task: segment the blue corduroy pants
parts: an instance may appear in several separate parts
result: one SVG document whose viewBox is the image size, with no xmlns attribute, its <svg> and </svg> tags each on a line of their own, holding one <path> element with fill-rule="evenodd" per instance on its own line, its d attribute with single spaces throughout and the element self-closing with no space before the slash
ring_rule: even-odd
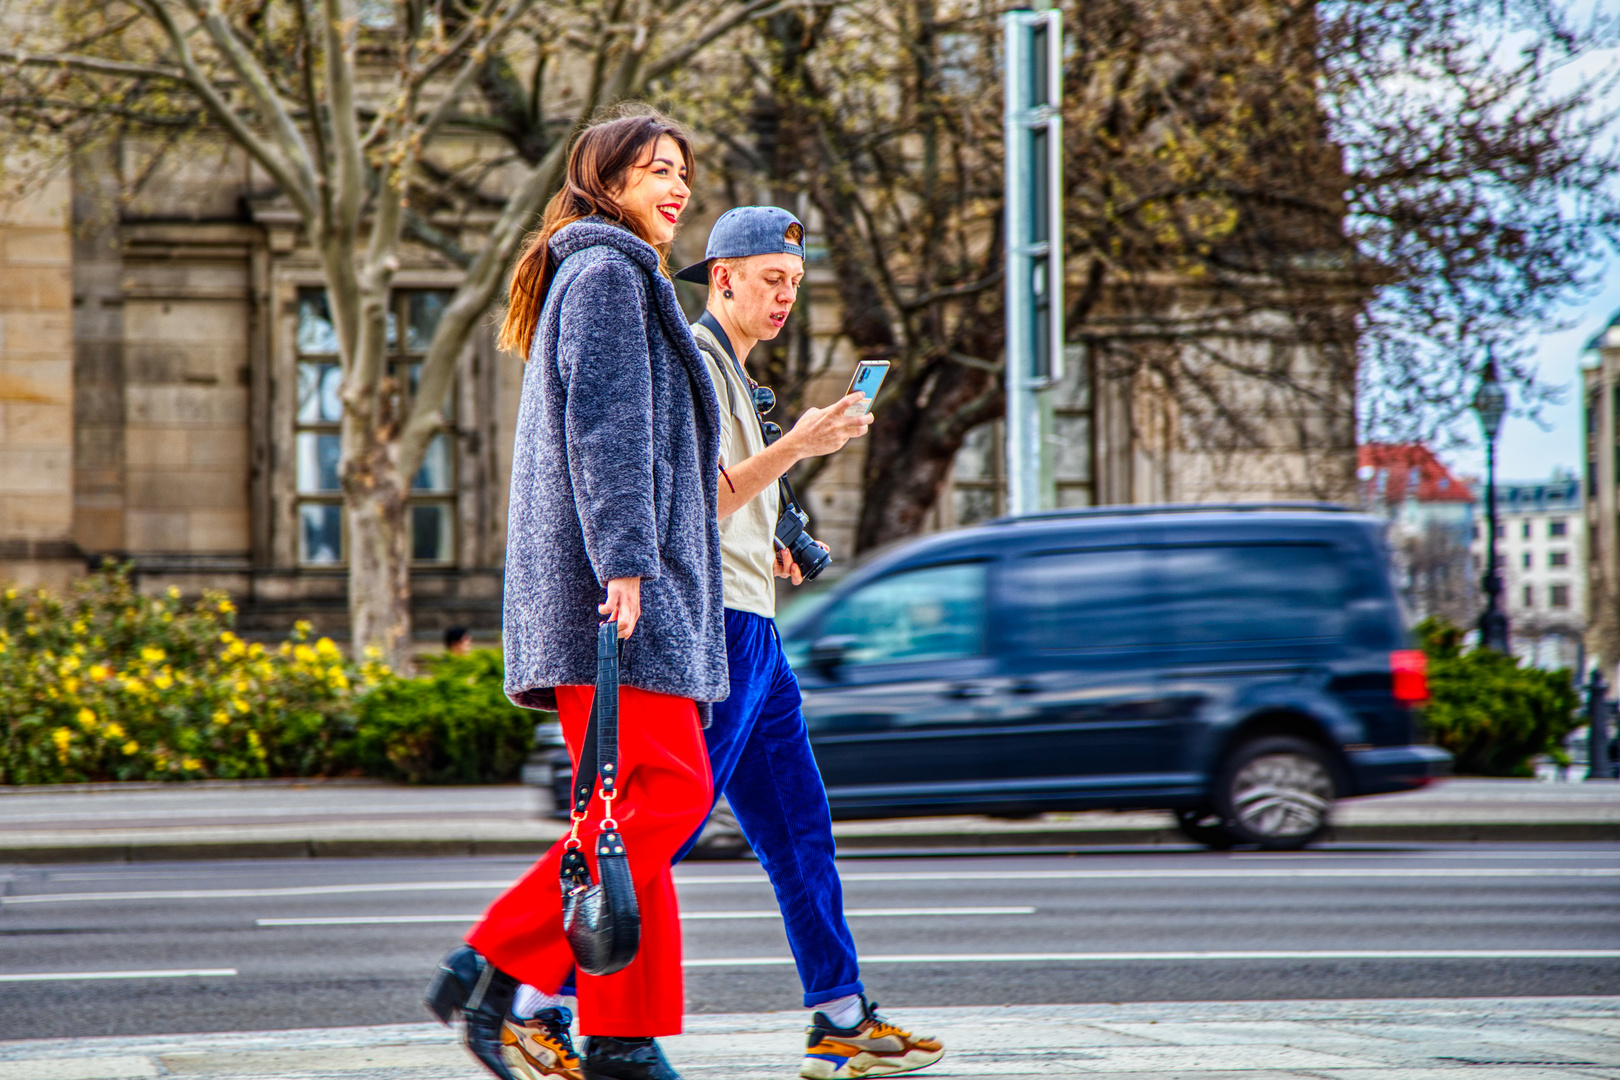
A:
<svg viewBox="0 0 1620 1080">
<path fill-rule="evenodd" d="M 841 884 L 834 862 L 835 850 L 825 789 L 809 743 L 798 682 L 784 656 L 774 621 L 756 614 L 725 609 L 730 694 L 714 705 L 712 723 L 705 731 L 716 800 L 723 794 L 773 886 L 804 991 L 806 1008 L 863 991 L 854 943 L 844 914 Z M 675 857 L 679 862 L 699 839 L 696 834 Z"/>
<path fill-rule="evenodd" d="M 774 888 L 802 984 L 807 1008 L 863 991 L 854 943 L 844 914 L 841 884 L 834 862 L 835 849 L 825 788 L 809 744 L 798 683 L 782 652 L 774 620 L 726 608 L 725 613 L 730 696 L 713 706 L 712 722 L 705 732 L 716 803 L 723 793 Z M 671 861 L 679 863 L 698 841 L 701 827 Z M 572 975 L 560 992 L 571 994 Z"/>
</svg>

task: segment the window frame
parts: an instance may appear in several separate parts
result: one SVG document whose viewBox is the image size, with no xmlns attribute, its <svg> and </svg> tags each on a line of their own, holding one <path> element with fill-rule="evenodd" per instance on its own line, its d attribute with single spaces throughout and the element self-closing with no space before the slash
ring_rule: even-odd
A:
<svg viewBox="0 0 1620 1080">
<path fill-rule="evenodd" d="M 327 293 L 323 282 L 296 281 L 291 284 L 291 460 L 286 488 L 291 496 L 290 517 L 293 530 L 290 555 L 299 570 L 345 572 L 349 565 L 350 544 L 347 515 L 340 512 L 339 555 L 335 561 L 311 561 L 304 556 L 303 514 L 305 505 L 344 506 L 341 484 L 334 490 L 303 490 L 298 480 L 300 436 L 310 435 L 341 435 L 341 409 L 337 419 L 305 419 L 300 398 L 306 367 L 337 366 L 341 378 L 341 362 L 336 352 L 304 351 L 299 336 L 305 299 Z M 405 520 L 406 540 L 412 570 L 456 567 L 460 548 L 458 510 L 461 494 L 458 425 L 461 390 L 458 379 L 453 379 L 447 393 L 444 412 L 447 423 L 434 440 L 444 440 L 443 487 L 429 490 L 416 488 L 414 474 L 407 494 Z M 441 294 L 447 306 L 455 290 L 452 285 L 410 282 L 396 285 L 389 294 L 388 318 L 392 328 L 385 361 L 389 375 L 396 379 L 405 404 L 409 404 L 412 369 L 425 361 L 427 341 L 412 349 L 410 337 L 411 298 L 429 294 Z M 438 558 L 416 558 L 415 512 L 418 507 L 436 507 L 443 516 L 444 547 Z"/>
</svg>

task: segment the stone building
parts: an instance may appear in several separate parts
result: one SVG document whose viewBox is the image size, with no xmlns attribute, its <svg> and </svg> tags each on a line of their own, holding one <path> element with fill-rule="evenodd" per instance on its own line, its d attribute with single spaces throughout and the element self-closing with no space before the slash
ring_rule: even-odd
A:
<svg viewBox="0 0 1620 1080">
<path fill-rule="evenodd" d="M 1582 367 L 1586 496 L 1585 513 L 1587 565 L 1587 647 L 1614 683 L 1620 659 L 1620 311 L 1609 324 L 1586 344 L 1587 361 Z"/>
<path fill-rule="evenodd" d="M 119 201 L 120 177 L 142 167 L 131 150 L 83 156 L 30 197 L 0 209 L 0 580 L 58 585 L 106 556 L 133 563 L 143 588 L 225 589 L 238 598 L 247 630 L 273 631 L 305 616 L 336 635 L 346 628 L 343 522 L 338 510 L 336 369 L 319 265 L 292 216 L 242 154 L 221 146 L 163 164 L 129 201 Z M 1068 380 L 1052 393 L 1051 439 L 1057 504 L 1345 497 L 1353 486 L 1352 400 L 1346 387 L 1309 439 L 1235 450 L 1204 440 L 1166 394 L 1145 379 L 1100 377 L 1083 349 L 1072 346 Z M 469 624 L 490 640 L 498 626 L 508 468 L 521 364 L 494 352 L 488 327 L 468 348 L 451 394 L 452 429 L 440 437 L 417 476 L 409 515 L 416 630 L 426 640 L 449 624 Z M 408 393 L 414 366 L 460 270 L 426 248 L 407 247 L 391 306 L 391 365 Z M 999 424 L 972 434 L 929 526 L 944 528 L 1001 512 Z M 807 496 L 818 536 L 848 553 L 859 514 L 863 447 L 857 442 L 823 472 Z M 834 361 L 806 394 L 811 403 L 839 397 L 853 357 L 837 343 L 836 291 L 827 262 L 811 262 L 803 300 L 818 350 Z M 708 223 L 725 207 L 714 192 L 700 192 L 676 256 L 699 258 Z M 1310 372 L 1314 354 L 1303 346 L 1284 360 Z M 695 312 L 701 290 L 682 295 Z"/>
<path fill-rule="evenodd" d="M 1502 599 L 1510 620 L 1511 650 L 1526 663 L 1550 669 L 1577 667 L 1581 659 L 1581 643 L 1585 627 L 1586 574 L 1581 485 L 1578 478 L 1557 471 L 1548 481 L 1497 481 L 1498 556 L 1503 585 Z M 1484 512 L 1482 506 L 1473 527 L 1472 554 L 1476 565 L 1484 566 Z"/>
</svg>

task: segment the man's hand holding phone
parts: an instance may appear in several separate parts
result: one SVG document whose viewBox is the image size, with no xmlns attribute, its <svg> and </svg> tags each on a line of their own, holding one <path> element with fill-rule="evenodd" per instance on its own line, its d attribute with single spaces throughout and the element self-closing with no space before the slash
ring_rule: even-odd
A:
<svg viewBox="0 0 1620 1080">
<path fill-rule="evenodd" d="M 791 440 L 792 448 L 800 459 L 830 454 L 840 450 L 850 439 L 863 435 L 873 421 L 872 415 L 848 415 L 849 408 L 866 399 L 862 393 L 854 391 L 826 408 L 807 408 L 784 439 Z"/>
<path fill-rule="evenodd" d="M 808 408 L 788 435 L 793 441 L 793 449 L 801 458 L 826 455 L 841 449 L 852 438 L 862 436 L 873 421 L 870 410 L 889 367 L 887 361 L 861 361 L 856 365 L 847 394 L 830 406 L 822 409 Z"/>
</svg>

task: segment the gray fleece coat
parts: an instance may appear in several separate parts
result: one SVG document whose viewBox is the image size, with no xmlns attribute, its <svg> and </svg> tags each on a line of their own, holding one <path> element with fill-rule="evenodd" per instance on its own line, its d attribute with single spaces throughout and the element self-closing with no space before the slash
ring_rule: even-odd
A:
<svg viewBox="0 0 1620 1080">
<path fill-rule="evenodd" d="M 641 618 L 623 650 L 621 684 L 704 702 L 722 700 L 728 687 L 717 505 L 719 408 L 706 366 L 654 249 L 627 230 L 598 217 L 567 225 L 551 238 L 549 252 L 556 268 L 524 372 L 511 479 L 503 620 L 507 694 L 519 705 L 548 708 L 552 686 L 595 684 L 595 630 L 608 579 L 641 577 Z"/>
</svg>

